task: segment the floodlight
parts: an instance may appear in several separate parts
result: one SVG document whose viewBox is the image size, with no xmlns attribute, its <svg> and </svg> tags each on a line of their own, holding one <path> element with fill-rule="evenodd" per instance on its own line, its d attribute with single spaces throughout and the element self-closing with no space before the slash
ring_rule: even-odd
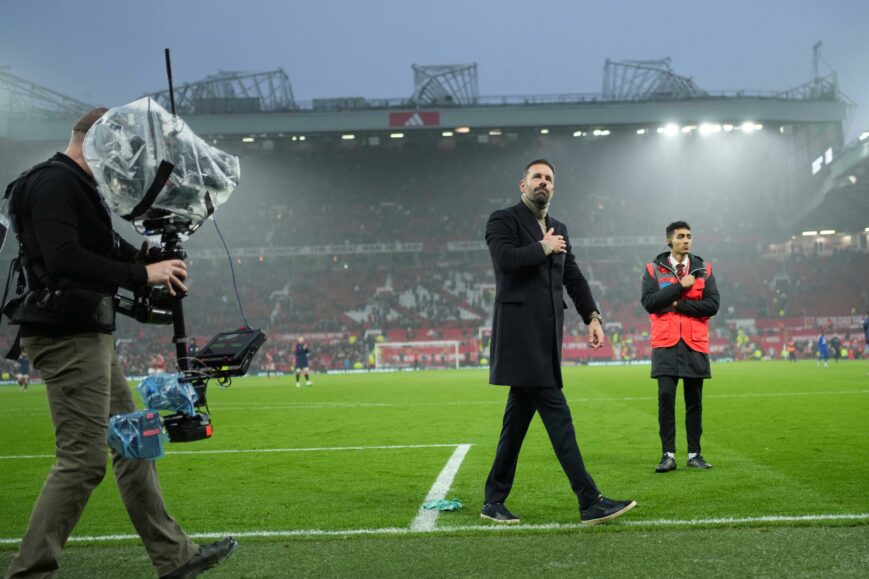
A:
<svg viewBox="0 0 869 579">
<path fill-rule="evenodd" d="M 724 124 L 722 125 L 722 129 L 726 132 L 730 132 L 734 130 L 734 125 L 727 123 L 729 124 Z"/>
<path fill-rule="evenodd" d="M 740 131 L 741 130 L 745 133 L 752 133 L 755 129 L 755 123 L 750 121 L 748 121 L 743 123 L 740 127 Z"/>
<path fill-rule="evenodd" d="M 255 142 L 255 138 L 253 137 L 246 137 L 242 138 L 242 140 L 243 143 L 250 143 Z"/>
<path fill-rule="evenodd" d="M 802 236 L 816 236 L 818 235 L 818 231 L 816 230 L 807 230 L 809 231 L 804 231 L 802 232 Z"/>
<path fill-rule="evenodd" d="M 545 134 L 549 134 L 549 129 L 545 128 L 539 130 L 540 134 L 547 135 Z"/>
<path fill-rule="evenodd" d="M 821 235 L 833 235 L 837 232 L 836 231 L 835 229 L 829 229 L 825 230 L 820 230 L 819 233 Z"/>
<path fill-rule="evenodd" d="M 454 135 L 453 131 L 443 131 L 442 134 L 443 137 L 451 137 Z"/>
<path fill-rule="evenodd" d="M 390 134 L 390 138 L 395 139 L 401 139 L 405 137 L 404 133 L 398 132 L 396 133 L 392 133 Z"/>
<path fill-rule="evenodd" d="M 666 125 L 663 127 L 659 128 L 658 132 L 667 136 L 676 136 L 679 132 L 681 128 L 677 125 L 672 123 Z"/>
<path fill-rule="evenodd" d="M 647 129 L 643 128 L 636 130 L 636 134 L 639 135 L 645 135 L 647 131 Z"/>
<path fill-rule="evenodd" d="M 471 130 L 470 127 L 464 126 L 463 127 L 459 127 L 455 129 L 455 133 L 464 134 L 470 133 Z"/>
<path fill-rule="evenodd" d="M 720 124 L 702 123 L 699 128 L 699 132 L 703 135 L 721 133 L 722 127 Z"/>
<path fill-rule="evenodd" d="M 858 137 L 860 141 L 863 141 L 869 138 L 869 131 L 864 131 Z"/>
<path fill-rule="evenodd" d="M 356 138 L 355 134 L 343 134 L 341 137 L 342 140 L 353 140 Z"/>
</svg>

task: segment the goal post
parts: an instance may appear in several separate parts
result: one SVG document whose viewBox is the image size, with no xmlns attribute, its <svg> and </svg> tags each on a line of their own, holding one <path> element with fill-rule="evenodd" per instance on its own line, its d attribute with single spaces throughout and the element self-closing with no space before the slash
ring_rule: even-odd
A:
<svg viewBox="0 0 869 579">
<path fill-rule="evenodd" d="M 374 349 L 375 357 L 375 367 L 379 369 L 386 368 L 397 368 L 416 369 L 431 368 L 458 369 L 460 365 L 460 342 L 456 340 L 437 340 L 433 341 L 381 342 L 376 344 Z"/>
</svg>

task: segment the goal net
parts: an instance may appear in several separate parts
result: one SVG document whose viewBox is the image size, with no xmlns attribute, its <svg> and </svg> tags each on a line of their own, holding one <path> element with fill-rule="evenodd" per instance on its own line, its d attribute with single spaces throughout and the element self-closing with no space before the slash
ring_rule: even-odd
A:
<svg viewBox="0 0 869 579">
<path fill-rule="evenodd" d="M 416 369 L 431 368 L 459 369 L 460 357 L 460 342 L 453 340 L 443 340 L 439 341 L 382 342 L 375 345 L 375 368 L 412 368 Z"/>
</svg>

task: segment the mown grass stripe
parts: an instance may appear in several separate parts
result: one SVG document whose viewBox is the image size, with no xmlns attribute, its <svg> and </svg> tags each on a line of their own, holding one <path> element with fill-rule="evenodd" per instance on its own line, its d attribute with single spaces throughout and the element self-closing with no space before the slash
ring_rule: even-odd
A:
<svg viewBox="0 0 869 579">
<path fill-rule="evenodd" d="M 165 452 L 166 456 L 183 455 L 265 453 L 313 452 L 352 451 L 375 450 L 413 449 L 451 447 L 461 446 L 456 444 L 419 444 L 415 445 L 382 445 L 360 446 L 322 447 L 300 448 L 245 449 L 224 449 L 193 451 L 175 451 Z M 50 454 L 41 454 L 39 455 L 14 455 L 0 456 L 0 460 L 56 458 Z"/>
</svg>

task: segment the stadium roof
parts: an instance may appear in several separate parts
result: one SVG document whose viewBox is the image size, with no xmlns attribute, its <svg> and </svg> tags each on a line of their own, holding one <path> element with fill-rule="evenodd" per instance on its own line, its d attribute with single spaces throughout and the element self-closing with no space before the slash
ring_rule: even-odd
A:
<svg viewBox="0 0 869 579">
<path fill-rule="evenodd" d="M 651 61 L 606 62 L 602 93 L 484 97 L 477 95 L 476 65 L 454 65 L 414 66 L 415 87 L 411 97 L 398 99 L 332 98 L 301 102 L 294 99 L 288 76 L 281 70 L 262 73 L 220 72 L 196 83 L 187 83 L 175 88 L 178 111 L 196 132 L 202 136 L 236 137 L 370 132 L 448 130 L 463 127 L 478 129 L 543 128 L 563 127 L 576 129 L 615 126 L 717 123 L 843 123 L 851 103 L 839 92 L 835 73 L 790 90 L 712 92 L 701 89 L 691 79 L 672 72 L 669 59 Z M 81 111 L 66 109 L 63 115 L 30 115 L 8 108 L 0 98 L 0 136 L 17 141 L 65 140 L 72 121 Z M 149 94 L 168 108 L 168 90 Z"/>
</svg>

